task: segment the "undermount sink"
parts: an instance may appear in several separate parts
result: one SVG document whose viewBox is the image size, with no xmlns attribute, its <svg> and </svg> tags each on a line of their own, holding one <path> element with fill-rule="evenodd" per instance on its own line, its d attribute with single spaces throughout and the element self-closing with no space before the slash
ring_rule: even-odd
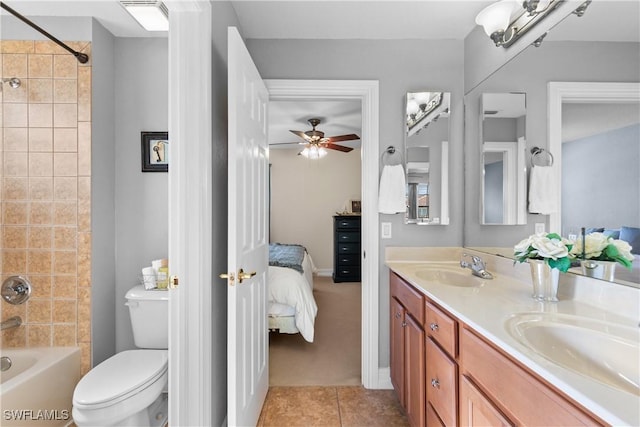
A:
<svg viewBox="0 0 640 427">
<path fill-rule="evenodd" d="M 435 282 L 439 284 L 462 287 L 477 287 L 483 285 L 483 280 L 470 274 L 468 270 L 466 271 L 461 269 L 457 270 L 446 268 L 440 268 L 433 266 L 435 267 L 421 268 L 414 273 L 419 278 L 431 282 Z"/>
<path fill-rule="evenodd" d="M 507 331 L 522 344 L 548 360 L 567 369 L 623 391 L 640 396 L 640 328 L 585 318 L 579 316 L 545 313 L 522 313 L 511 316 L 506 325 Z"/>
</svg>

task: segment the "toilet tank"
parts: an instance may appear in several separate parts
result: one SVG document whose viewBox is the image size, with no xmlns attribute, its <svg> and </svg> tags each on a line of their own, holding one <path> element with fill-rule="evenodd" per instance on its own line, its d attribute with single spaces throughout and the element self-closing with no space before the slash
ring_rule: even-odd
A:
<svg viewBox="0 0 640 427">
<path fill-rule="evenodd" d="M 168 349 L 168 291 L 155 289 L 151 290 L 146 290 L 142 284 L 129 289 L 125 297 L 127 301 L 126 304 L 129 308 L 130 317 L 135 345 L 139 348 L 158 349 Z"/>
</svg>

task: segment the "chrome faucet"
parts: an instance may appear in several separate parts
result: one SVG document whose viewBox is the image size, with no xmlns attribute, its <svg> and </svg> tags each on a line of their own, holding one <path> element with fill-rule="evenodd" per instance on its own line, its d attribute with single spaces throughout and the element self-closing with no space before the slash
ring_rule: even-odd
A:
<svg viewBox="0 0 640 427">
<path fill-rule="evenodd" d="M 22 323 L 22 320 L 20 316 L 14 316 L 4 321 L 0 322 L 0 330 L 15 328 L 19 327 Z"/>
<path fill-rule="evenodd" d="M 493 279 L 493 276 L 490 272 L 486 271 L 486 266 L 484 261 L 479 256 L 463 253 L 462 258 L 459 265 L 463 268 L 470 268 L 473 275 L 485 279 Z M 470 263 L 464 260 L 465 257 L 470 257 L 472 262 Z"/>
</svg>

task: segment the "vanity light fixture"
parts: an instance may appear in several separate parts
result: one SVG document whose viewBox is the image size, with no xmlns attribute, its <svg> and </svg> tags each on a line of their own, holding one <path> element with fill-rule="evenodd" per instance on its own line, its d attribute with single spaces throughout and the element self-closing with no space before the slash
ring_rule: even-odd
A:
<svg viewBox="0 0 640 427">
<path fill-rule="evenodd" d="M 525 0 L 521 2 L 517 0 L 502 0 L 498 2 L 490 5 L 481 11 L 476 18 L 476 23 L 484 28 L 485 32 L 498 47 L 508 47 L 513 43 L 537 23 L 558 7 L 565 0 Z M 592 0 L 587 0 L 580 8 L 585 8 Z"/>
<path fill-rule="evenodd" d="M 144 28 L 148 31 L 168 31 L 169 27 L 168 15 L 169 16 L 167 7 L 160 1 L 154 0 L 124 0 L 119 2 L 135 20 Z"/>
</svg>

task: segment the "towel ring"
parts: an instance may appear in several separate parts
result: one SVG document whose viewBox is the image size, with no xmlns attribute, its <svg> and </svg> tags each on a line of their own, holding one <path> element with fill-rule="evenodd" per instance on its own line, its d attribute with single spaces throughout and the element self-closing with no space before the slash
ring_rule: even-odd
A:
<svg viewBox="0 0 640 427">
<path fill-rule="evenodd" d="M 531 150 L 532 157 L 531 158 L 531 166 L 552 166 L 554 162 L 554 158 L 552 154 L 548 151 L 543 148 L 537 147 L 533 147 Z M 536 159 L 544 157 L 546 154 L 546 162 L 542 164 L 536 164 L 535 161 Z"/>
<path fill-rule="evenodd" d="M 383 166 L 389 165 L 390 166 L 395 165 L 402 164 L 402 156 L 397 151 L 394 146 L 388 146 L 383 152 L 381 156 Z"/>
</svg>

